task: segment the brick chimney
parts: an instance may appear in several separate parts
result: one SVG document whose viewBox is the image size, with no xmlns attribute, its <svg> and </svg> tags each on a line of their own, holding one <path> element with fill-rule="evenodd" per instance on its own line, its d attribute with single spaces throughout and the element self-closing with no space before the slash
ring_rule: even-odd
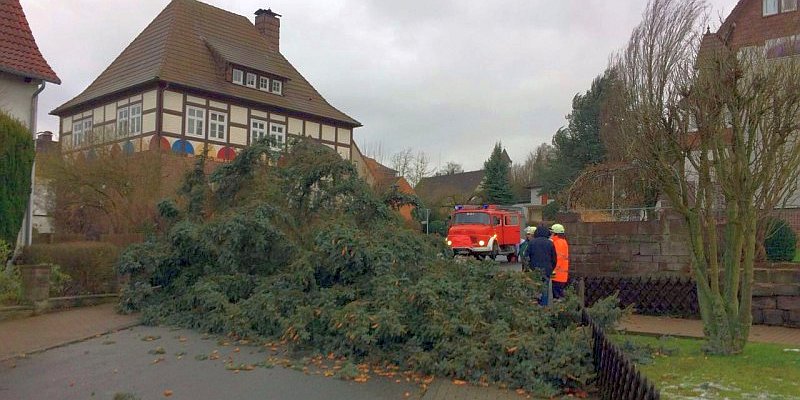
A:
<svg viewBox="0 0 800 400">
<path fill-rule="evenodd" d="M 255 12 L 255 28 L 267 39 L 268 45 L 268 49 L 272 51 L 279 52 L 280 30 L 280 15 L 274 12 L 270 9 L 264 10 L 265 9 L 260 9 Z"/>
</svg>

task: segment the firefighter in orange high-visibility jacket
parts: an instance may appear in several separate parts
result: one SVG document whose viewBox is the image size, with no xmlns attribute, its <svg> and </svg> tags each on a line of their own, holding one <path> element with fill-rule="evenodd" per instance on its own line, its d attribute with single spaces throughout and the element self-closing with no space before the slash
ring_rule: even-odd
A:
<svg viewBox="0 0 800 400">
<path fill-rule="evenodd" d="M 552 279 L 553 291 L 553 295 L 554 299 L 559 299 L 564 297 L 564 288 L 566 287 L 569 275 L 569 247 L 565 235 L 565 229 L 563 225 L 559 224 L 554 224 L 551 228 L 552 235 L 551 239 L 555 248 L 557 256 L 557 262 L 554 270 Z"/>
</svg>

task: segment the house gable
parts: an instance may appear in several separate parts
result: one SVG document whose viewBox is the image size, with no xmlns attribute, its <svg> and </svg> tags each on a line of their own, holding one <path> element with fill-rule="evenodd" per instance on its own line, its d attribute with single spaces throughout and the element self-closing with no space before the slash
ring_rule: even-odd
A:
<svg viewBox="0 0 800 400">
<path fill-rule="evenodd" d="M 60 85 L 61 81 L 42 55 L 36 43 L 22 8 L 18 0 L 0 1 L 0 71 L 28 78 L 39 79 Z"/>
<path fill-rule="evenodd" d="M 208 93 L 235 101 L 242 101 L 328 120 L 355 128 L 361 124 L 329 104 L 293 66 L 279 52 L 271 50 L 269 42 L 247 18 L 194 0 L 173 0 L 95 80 L 79 95 L 56 109 L 51 113 L 61 116 L 82 108 L 99 98 L 109 97 L 133 87 L 158 81 Z M 284 85 L 281 95 L 232 83 L 229 73 L 232 65 L 239 65 L 281 79 Z"/>
</svg>

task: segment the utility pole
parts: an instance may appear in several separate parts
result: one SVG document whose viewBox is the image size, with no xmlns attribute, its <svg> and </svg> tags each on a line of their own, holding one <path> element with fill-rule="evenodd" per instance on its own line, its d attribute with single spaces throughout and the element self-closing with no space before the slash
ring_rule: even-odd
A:
<svg viewBox="0 0 800 400">
<path fill-rule="evenodd" d="M 430 209 L 427 208 L 425 209 L 426 213 L 426 219 L 425 223 L 426 227 L 426 235 L 430 234 L 429 233 L 429 223 Z"/>
</svg>

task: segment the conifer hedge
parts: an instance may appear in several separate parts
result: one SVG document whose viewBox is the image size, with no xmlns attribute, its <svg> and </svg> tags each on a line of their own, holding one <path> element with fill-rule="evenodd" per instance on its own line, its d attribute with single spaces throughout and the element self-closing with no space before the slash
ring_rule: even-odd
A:
<svg viewBox="0 0 800 400">
<path fill-rule="evenodd" d="M 329 148 L 301 140 L 281 160 L 270 160 L 269 146 L 261 142 L 243 151 L 235 160 L 206 176 L 201 165 L 189 175 L 177 198 L 160 203 L 160 235 L 145 243 L 133 245 L 123 253 L 118 264 L 119 273 L 130 274 L 130 284 L 123 292 L 120 307 L 125 311 L 141 311 L 146 324 L 174 324 L 215 333 L 251 338 L 284 339 L 296 347 L 373 363 L 390 364 L 414 371 L 482 383 L 496 382 L 550 396 L 568 387 L 582 387 L 593 377 L 588 332 L 579 325 L 579 306 L 573 295 L 552 308 L 540 308 L 534 300 L 541 289 L 538 277 L 515 272 L 500 272 L 492 263 L 454 260 L 443 242 L 402 227 L 402 220 L 358 178 L 354 167 Z M 618 310 L 608 302 L 602 304 L 604 319 L 611 323 Z"/>
<path fill-rule="evenodd" d="M 15 243 L 22 223 L 29 198 L 31 187 L 31 173 L 34 157 L 34 143 L 30 132 L 26 126 L 21 122 L 0 110 L 0 238 L 10 244 Z"/>
</svg>

